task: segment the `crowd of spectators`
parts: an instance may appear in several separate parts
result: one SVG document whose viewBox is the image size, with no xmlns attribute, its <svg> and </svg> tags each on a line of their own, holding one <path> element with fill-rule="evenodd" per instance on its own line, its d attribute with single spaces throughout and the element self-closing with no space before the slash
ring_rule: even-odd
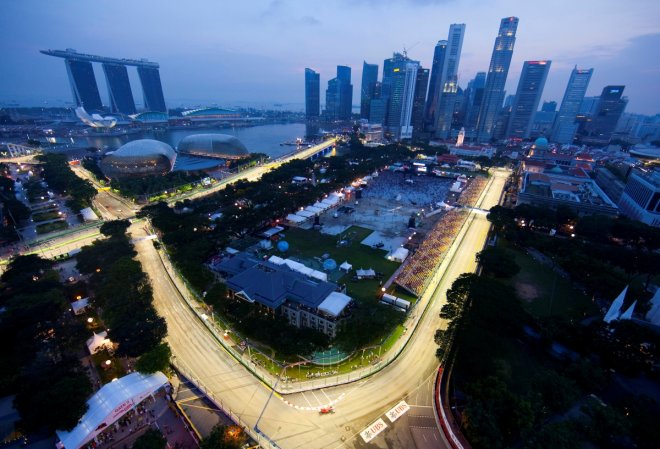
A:
<svg viewBox="0 0 660 449">
<path fill-rule="evenodd" d="M 423 289 L 426 281 L 433 272 L 450 246 L 466 217 L 467 212 L 459 209 L 452 209 L 443 215 L 426 237 L 415 253 L 409 259 L 397 277 L 395 282 L 399 285 L 417 296 L 421 295 Z"/>
<path fill-rule="evenodd" d="M 382 171 L 379 176 L 372 179 L 369 183 L 367 188 L 363 192 L 363 198 L 374 198 L 385 199 L 391 201 L 399 201 L 406 204 L 423 207 L 435 204 L 444 200 L 451 185 L 450 181 L 428 176 L 416 176 L 412 177 L 399 172 Z"/>
<path fill-rule="evenodd" d="M 474 207 L 488 180 L 487 178 L 481 176 L 477 176 L 471 180 L 467 187 L 461 194 L 457 201 L 457 204 L 470 207 Z"/>
<path fill-rule="evenodd" d="M 467 215 L 467 211 L 460 209 L 452 209 L 442 216 L 429 233 L 416 251 L 406 262 L 396 279 L 395 283 L 417 296 L 421 294 L 427 280 L 435 270 L 453 241 Z M 472 179 L 457 201 L 458 205 L 474 207 L 487 182 L 487 178 L 479 176 Z"/>
</svg>

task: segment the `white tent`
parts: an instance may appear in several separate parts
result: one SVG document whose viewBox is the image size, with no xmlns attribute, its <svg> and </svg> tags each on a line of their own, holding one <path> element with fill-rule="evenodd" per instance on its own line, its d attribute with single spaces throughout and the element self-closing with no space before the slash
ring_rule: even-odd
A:
<svg viewBox="0 0 660 449">
<path fill-rule="evenodd" d="M 66 449 L 78 449 L 86 444 L 108 427 L 146 398 L 154 393 L 168 383 L 167 377 L 160 372 L 148 375 L 137 373 L 132 373 L 105 385 L 87 401 L 88 409 L 74 429 L 68 432 L 60 430 L 56 432 L 60 442 L 57 446 Z"/>
<path fill-rule="evenodd" d="M 346 307 L 352 300 L 349 296 L 339 292 L 334 291 L 328 295 L 318 307 L 319 310 L 325 313 L 334 317 L 339 316 Z"/>
<path fill-rule="evenodd" d="M 307 218 L 296 214 L 288 214 L 286 218 L 289 221 L 295 223 L 300 223 L 306 221 Z"/>
<path fill-rule="evenodd" d="M 270 262 L 277 265 L 282 265 L 285 263 L 283 258 L 280 257 L 275 255 L 273 255 L 267 260 Z"/>
<path fill-rule="evenodd" d="M 312 270 L 312 272 L 309 276 L 316 279 L 323 281 L 327 281 L 328 279 L 327 274 L 323 272 L 316 270 Z"/>
<path fill-rule="evenodd" d="M 322 210 L 325 210 L 329 208 L 329 205 L 318 201 L 312 206 L 318 208 Z"/>
<path fill-rule="evenodd" d="M 375 277 L 376 274 L 374 270 L 370 268 L 370 269 L 367 270 L 361 269 L 356 270 L 356 274 L 358 278 L 371 278 Z"/>
<path fill-rule="evenodd" d="M 107 331 L 103 331 L 99 333 L 94 333 L 92 337 L 88 339 L 86 343 L 90 354 L 94 354 L 101 350 L 106 349 L 110 349 L 114 346 L 111 340 L 107 338 Z"/>
<path fill-rule="evenodd" d="M 313 213 L 316 214 L 320 213 L 324 211 L 324 209 L 317 207 L 313 206 L 309 206 L 305 208 L 305 211 L 308 211 Z"/>
<path fill-rule="evenodd" d="M 605 323 L 609 323 L 618 319 L 621 313 L 621 309 L 628 289 L 627 285 L 619 295 L 612 303 L 604 318 Z"/>
<path fill-rule="evenodd" d="M 262 236 L 266 238 L 269 238 L 278 233 L 284 230 L 284 228 L 280 226 L 275 226 L 262 233 Z"/>
<path fill-rule="evenodd" d="M 81 299 L 71 303 L 72 310 L 75 315 L 79 315 L 83 313 L 89 305 L 89 298 L 83 298 Z"/>
<path fill-rule="evenodd" d="M 308 218 L 313 216 L 316 214 L 314 213 L 306 210 L 302 210 L 296 212 L 297 215 Z"/>
<path fill-rule="evenodd" d="M 398 247 L 397 249 L 388 254 L 387 259 L 399 262 L 403 262 L 407 258 L 409 254 L 409 250 L 405 248 L 401 247 Z"/>
<path fill-rule="evenodd" d="M 345 261 L 339 266 L 340 270 L 348 272 L 349 271 L 352 269 L 352 265 Z"/>
<path fill-rule="evenodd" d="M 95 221 L 99 219 L 95 212 L 89 207 L 86 208 L 80 210 L 81 215 L 82 214 L 84 221 Z"/>
</svg>

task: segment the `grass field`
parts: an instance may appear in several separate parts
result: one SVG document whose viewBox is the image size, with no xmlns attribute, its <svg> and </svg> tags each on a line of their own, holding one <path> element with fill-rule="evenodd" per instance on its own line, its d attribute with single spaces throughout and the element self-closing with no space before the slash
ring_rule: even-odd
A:
<svg viewBox="0 0 660 449">
<path fill-rule="evenodd" d="M 511 279 L 504 282 L 513 286 L 521 299 L 523 305 L 528 312 L 537 317 L 544 317 L 556 315 L 560 315 L 571 318 L 580 319 L 592 312 L 596 312 L 596 307 L 587 296 L 573 286 L 570 280 L 554 272 L 550 267 L 539 262 L 522 251 L 509 246 L 509 250 L 514 251 L 516 262 L 521 268 L 520 272 Z"/>
<path fill-rule="evenodd" d="M 273 252 L 279 255 L 299 259 L 310 265 L 307 261 L 312 261 L 317 263 L 314 258 L 320 258 L 326 253 L 339 264 L 347 261 L 353 266 L 353 270 L 373 268 L 377 272 L 383 273 L 383 282 L 391 276 L 400 264 L 385 259 L 387 251 L 371 248 L 360 243 L 373 231 L 362 227 L 352 226 L 341 235 L 341 239 L 349 241 L 347 245 L 338 247 L 338 236 L 330 236 L 322 234 L 316 231 L 293 228 L 285 233 L 285 239 L 289 244 L 289 249 L 285 255 L 278 252 Z M 379 280 L 352 280 L 353 272 L 338 278 L 337 282 L 347 284 L 347 294 L 358 300 L 374 300 L 380 291 L 380 285 Z M 320 264 L 312 268 L 320 269 Z"/>
<path fill-rule="evenodd" d="M 62 221 L 58 221 L 41 224 L 36 226 L 37 234 L 43 234 L 55 231 L 66 229 L 68 228 L 68 223 L 63 220 Z"/>
</svg>

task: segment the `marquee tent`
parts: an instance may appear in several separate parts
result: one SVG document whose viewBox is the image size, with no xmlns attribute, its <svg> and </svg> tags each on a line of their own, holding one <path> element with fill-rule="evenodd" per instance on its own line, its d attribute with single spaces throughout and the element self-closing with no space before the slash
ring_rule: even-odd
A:
<svg viewBox="0 0 660 449">
<path fill-rule="evenodd" d="M 334 317 L 339 316 L 346 306 L 350 303 L 352 299 L 348 296 L 340 292 L 334 291 L 328 295 L 318 307 L 319 310 L 325 313 Z"/>
<path fill-rule="evenodd" d="M 75 428 L 69 432 L 60 430 L 56 431 L 58 437 L 60 441 L 57 446 L 66 449 L 78 449 L 83 446 L 146 398 L 154 393 L 168 383 L 167 377 L 161 371 L 148 375 L 135 372 L 127 375 L 115 381 L 106 384 L 87 401 L 89 407 Z"/>
<path fill-rule="evenodd" d="M 313 212 L 311 212 L 307 210 L 301 210 L 296 212 L 297 215 L 308 218 L 313 216 L 316 214 Z"/>
<path fill-rule="evenodd" d="M 303 222 L 307 220 L 307 218 L 296 214 L 288 214 L 286 218 L 289 221 L 295 223 L 299 223 Z"/>
<path fill-rule="evenodd" d="M 86 343 L 90 354 L 94 354 L 99 351 L 104 349 L 108 349 L 112 348 L 113 344 L 111 340 L 107 338 L 107 331 L 103 331 L 99 333 L 94 333 L 92 337 L 88 339 Z"/>
</svg>

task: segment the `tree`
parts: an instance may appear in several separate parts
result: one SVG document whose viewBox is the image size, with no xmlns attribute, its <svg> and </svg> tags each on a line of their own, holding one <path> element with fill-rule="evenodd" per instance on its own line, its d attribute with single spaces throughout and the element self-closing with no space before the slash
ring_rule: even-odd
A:
<svg viewBox="0 0 660 449">
<path fill-rule="evenodd" d="M 538 432 L 531 432 L 524 444 L 524 449 L 580 449 L 583 445 L 580 432 L 576 423 L 572 421 L 561 421 L 543 426 Z"/>
<path fill-rule="evenodd" d="M 104 235 L 109 237 L 116 236 L 123 236 L 130 225 L 130 220 L 112 220 L 104 223 L 100 228 L 100 232 Z"/>
<path fill-rule="evenodd" d="M 39 357 L 26 371 L 21 377 L 19 383 L 20 387 L 15 399 L 15 405 L 21 416 L 20 427 L 28 432 L 36 430 L 45 426 L 50 430 L 71 430 L 76 426 L 79 420 L 89 407 L 86 402 L 92 391 L 92 386 L 86 374 L 82 372 L 79 362 L 74 360 L 56 363 L 45 357 Z"/>
<path fill-rule="evenodd" d="M 140 356 L 136 364 L 137 371 L 148 374 L 166 370 L 169 366 L 171 355 L 171 349 L 167 343 L 159 343 L 156 347 Z"/>
<path fill-rule="evenodd" d="M 167 440 L 160 431 L 156 429 L 151 428 L 135 440 L 132 447 L 134 449 L 164 449 L 167 445 Z"/>
<path fill-rule="evenodd" d="M 240 449 L 248 440 L 247 436 L 241 427 L 234 425 L 227 426 L 221 425 L 215 425 L 211 431 L 211 433 L 200 442 L 200 449 Z"/>
<path fill-rule="evenodd" d="M 494 247 L 490 247 L 477 253 L 477 259 L 487 273 L 491 274 L 496 277 L 503 278 L 509 278 L 515 276 L 520 270 L 520 266 L 516 263 L 514 254 L 502 248 Z"/>
</svg>

